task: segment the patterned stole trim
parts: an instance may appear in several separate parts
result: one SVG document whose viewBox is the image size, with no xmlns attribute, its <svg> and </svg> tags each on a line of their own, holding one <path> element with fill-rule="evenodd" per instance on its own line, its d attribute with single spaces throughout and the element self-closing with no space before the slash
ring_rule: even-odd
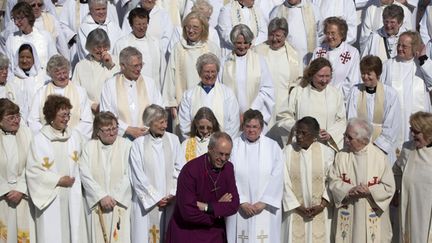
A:
<svg viewBox="0 0 432 243">
<path fill-rule="evenodd" d="M 240 4 L 237 0 L 231 2 L 231 19 L 232 27 L 233 27 L 239 24 L 246 24 L 244 17 L 241 11 L 242 8 Z M 254 41 L 257 37 L 259 32 L 259 25 L 258 20 L 259 16 L 254 5 L 252 8 L 247 8 L 251 10 L 251 14 L 254 20 L 252 24 L 251 22 L 248 26 L 251 30 L 254 35 Z"/>
<path fill-rule="evenodd" d="M 245 56 L 246 60 L 247 70 L 246 77 L 247 75 L 246 82 L 246 89 L 248 101 L 248 105 L 251 106 L 252 103 L 257 96 L 259 91 L 260 84 L 261 78 L 261 69 L 260 64 L 259 55 L 251 50 L 249 50 Z M 226 62 L 223 74 L 223 83 L 229 87 L 233 90 L 235 95 L 237 96 L 239 91 L 237 83 L 236 70 L 236 60 L 237 56 L 234 54 L 232 52 Z M 241 92 L 244 92 L 244 90 L 241 86 Z"/>
<path fill-rule="evenodd" d="M 196 158 L 196 153 L 197 143 L 196 138 L 192 137 L 188 139 L 186 145 L 186 152 L 185 157 L 187 162 L 188 162 L 193 159 Z"/>
<path fill-rule="evenodd" d="M 302 171 L 300 159 L 300 148 L 295 144 L 293 144 L 290 162 L 290 169 L 289 174 L 292 184 L 292 189 L 297 198 L 298 202 L 306 207 L 309 207 L 320 204 L 323 193 L 326 190 L 324 186 L 324 180 L 325 174 L 323 166 L 323 161 L 321 148 L 319 142 L 315 142 L 311 145 L 312 159 L 313 166 L 311 166 L 312 170 L 312 189 L 311 202 L 305 202 L 302 187 Z M 305 224 L 311 222 L 306 220 L 296 213 L 295 212 L 291 214 L 292 220 L 292 242 L 305 242 L 306 238 L 308 238 L 305 231 L 306 226 Z M 323 211 L 312 220 L 312 242 L 325 242 L 326 233 L 325 226 L 325 214 Z M 307 199 L 310 196 L 306 196 Z"/>
<path fill-rule="evenodd" d="M 372 136 L 372 141 L 375 141 L 377 137 L 381 134 L 382 130 L 382 126 L 384 118 L 384 105 L 385 95 L 383 85 L 380 81 L 377 84 L 376 91 L 374 99 L 374 108 L 372 122 L 374 128 Z M 367 110 L 367 93 L 364 84 L 359 85 L 360 92 L 358 98 L 357 105 L 358 103 L 357 111 L 358 117 L 369 120 Z"/>
<path fill-rule="evenodd" d="M 130 111 L 129 104 L 128 92 L 127 91 L 124 83 L 126 79 L 123 74 L 116 75 L 116 87 L 117 103 L 120 121 L 121 120 L 125 121 L 128 124 L 132 124 L 132 115 Z M 143 113 L 145 108 L 150 105 L 148 93 L 146 85 L 144 80 L 141 74 L 136 82 L 137 97 L 138 105 L 138 113 L 140 118 Z M 142 119 L 138 119 L 139 126 L 143 126 L 143 122 Z"/>
</svg>

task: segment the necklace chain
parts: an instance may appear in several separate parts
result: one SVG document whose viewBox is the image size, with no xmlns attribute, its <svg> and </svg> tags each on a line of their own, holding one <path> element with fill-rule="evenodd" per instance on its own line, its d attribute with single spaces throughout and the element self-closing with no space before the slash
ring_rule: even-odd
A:
<svg viewBox="0 0 432 243">
<path fill-rule="evenodd" d="M 219 172 L 217 177 L 215 181 L 212 176 L 211 177 L 210 172 L 208 168 L 207 167 L 207 161 L 210 161 L 210 158 L 207 157 L 207 159 L 205 163 L 205 166 L 207 174 L 213 184 L 213 190 L 212 188 L 211 192 L 215 192 L 215 194 L 217 190 L 221 188 L 219 187 L 217 187 L 217 183 L 219 179 L 221 173 Z"/>
</svg>

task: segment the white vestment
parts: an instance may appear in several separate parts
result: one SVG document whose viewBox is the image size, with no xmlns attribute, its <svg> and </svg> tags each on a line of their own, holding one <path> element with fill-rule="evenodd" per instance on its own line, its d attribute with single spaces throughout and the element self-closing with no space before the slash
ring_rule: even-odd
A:
<svg viewBox="0 0 432 243">
<path fill-rule="evenodd" d="M 320 128 L 325 130 L 329 133 L 339 149 L 341 149 L 343 145 L 343 136 L 346 126 L 346 112 L 342 93 L 335 88 L 329 85 L 322 91 L 320 92 L 309 85 L 304 88 L 300 86 L 295 87 L 290 94 L 287 109 L 277 115 L 278 125 L 289 133 L 297 121 L 306 116 L 314 117 L 318 121 Z"/>
<path fill-rule="evenodd" d="M 333 242 L 370 243 L 374 242 L 391 243 L 392 231 L 389 215 L 389 205 L 395 191 L 395 182 L 390 164 L 387 160 L 386 155 L 378 148 L 371 144 L 369 144 L 359 152 L 347 152 L 343 151 L 336 154 L 335 162 L 329 171 L 329 188 L 333 198 L 335 206 L 334 223 L 335 229 Z M 349 190 L 361 184 L 367 185 L 370 192 L 369 198 L 353 199 L 348 197 Z"/>
<path fill-rule="evenodd" d="M 400 215 L 401 234 L 401 238 L 407 240 L 404 242 L 432 242 L 430 221 L 431 221 L 430 209 L 432 208 L 430 197 L 432 193 L 430 183 L 431 179 L 432 167 L 431 163 L 432 149 L 426 146 L 417 150 L 414 143 L 415 142 L 411 141 L 404 144 L 401 154 L 393 168 L 398 189 L 400 190 L 401 195 L 399 207 L 401 211 Z"/>
<path fill-rule="evenodd" d="M 298 53 L 299 63 L 303 65 L 300 66 L 301 69 L 309 64 L 313 51 L 319 44 L 319 36 L 322 31 L 320 10 L 308 0 L 302 0 L 300 3 L 294 6 L 289 4 L 287 1 L 273 9 L 270 15 L 270 19 L 277 17 L 282 17 L 287 20 L 289 32 L 287 36 L 287 40 L 294 48 Z"/>
<path fill-rule="evenodd" d="M 5 243 L 30 242 L 35 242 L 35 233 L 34 222 L 30 214 L 29 195 L 27 188 L 25 173 L 25 168 L 32 135 L 30 130 L 25 126 L 22 123 L 16 134 L 7 134 L 0 129 L 0 195 L 2 195 L 0 198 L 0 242 Z M 16 191 L 22 193 L 23 197 L 18 205 L 9 205 L 6 199 L 6 195 L 11 191 Z"/>
<path fill-rule="evenodd" d="M 209 28 L 215 29 L 214 28 L 217 26 L 218 20 L 219 15 L 222 8 L 227 0 L 207 0 L 211 5 L 213 9 L 212 13 L 208 22 L 209 22 Z M 193 5 L 196 3 L 196 0 L 186 0 L 186 3 L 184 8 L 183 19 L 189 14 L 192 10 Z M 272 0 L 267 0 L 270 1 Z"/>
<path fill-rule="evenodd" d="M 182 142 L 181 145 L 182 150 L 185 156 L 185 158 L 187 162 L 204 154 L 208 152 L 208 149 L 209 137 L 202 139 L 197 136 L 193 137 L 190 137 Z"/>
<path fill-rule="evenodd" d="M 314 50 L 312 60 L 313 60 L 319 57 L 323 57 L 327 59 L 331 62 L 333 71 L 332 75 L 332 79 L 330 84 L 337 88 L 341 90 L 344 96 L 344 100 L 346 100 L 352 87 L 360 81 L 360 59 L 358 50 L 346 42 L 342 42 L 339 46 L 334 49 L 332 49 L 325 43 L 319 47 Z"/>
<path fill-rule="evenodd" d="M 185 162 L 184 156 L 177 136 L 171 133 L 165 132 L 162 137 L 156 138 L 149 134 L 140 137 L 134 140 L 130 154 L 130 171 L 133 190 L 132 206 L 131 233 L 132 243 L 151 242 L 164 242 L 166 228 L 174 209 L 175 202 L 173 201 L 164 208 L 159 209 L 158 202 L 169 195 L 175 196 L 177 187 L 177 179 L 181 169 Z"/>
<path fill-rule="evenodd" d="M 35 207 L 35 216 L 37 242 L 80 243 L 84 243 L 88 242 L 84 211 L 78 160 L 81 153 L 82 145 L 82 138 L 80 134 L 74 130 L 57 131 L 49 125 L 45 125 L 32 141 L 27 162 L 26 173 L 27 184 L 31 199 Z M 63 176 L 75 177 L 75 181 L 71 187 L 61 187 L 56 185 Z"/>
<path fill-rule="evenodd" d="M 225 85 L 218 82 L 216 82 L 211 90 L 207 94 L 200 83 L 185 92 L 179 107 L 179 114 L 180 128 L 183 140 L 188 137 L 187 135 L 190 131 L 190 127 L 194 117 L 199 108 L 203 107 L 207 107 L 212 110 L 220 125 L 220 129 L 226 132 L 233 138 L 237 137 L 240 127 L 239 106 L 235 95 L 232 90 Z"/>
<path fill-rule="evenodd" d="M 367 117 L 363 117 L 369 121 L 374 127 L 377 126 L 381 131 L 378 137 L 372 142 L 387 154 L 391 166 L 396 160 L 396 154 L 398 135 L 400 132 L 402 121 L 399 114 L 401 108 L 398 96 L 398 94 L 395 89 L 387 85 L 383 85 L 384 97 L 376 97 L 379 93 L 370 94 L 366 92 L 362 92 L 360 89 L 360 85 L 356 85 L 351 91 L 351 93 L 347 103 L 347 119 L 359 117 L 358 111 L 359 107 L 359 96 L 366 96 L 366 105 Z M 382 109 L 383 115 L 383 120 L 379 123 L 374 123 L 374 109 L 376 109 L 376 103 L 378 99 L 384 100 Z"/>
<path fill-rule="evenodd" d="M 50 81 L 38 90 L 34 96 L 27 121 L 30 128 L 36 135 L 46 122 L 41 112 L 45 103 L 47 96 L 53 94 L 64 96 L 70 100 L 71 104 L 79 104 L 78 107 L 72 107 L 71 112 L 71 120 L 75 119 L 77 123 L 72 125 L 70 120 L 69 123 L 69 127 L 75 129 L 79 132 L 86 138 L 90 138 L 92 131 L 93 117 L 91 112 L 90 103 L 85 90 L 81 87 L 69 81 L 69 84 L 64 88 L 58 87 L 54 85 Z"/>
<path fill-rule="evenodd" d="M 409 123 L 409 117 L 415 112 L 420 111 L 431 112 L 431 103 L 429 93 L 432 86 L 432 62 L 429 58 L 421 67 L 417 61 L 413 60 L 402 62 L 397 57 L 387 61 L 383 65 L 383 71 L 381 76 L 381 80 L 383 83 L 393 87 L 397 91 L 399 100 L 401 105 L 401 109 L 399 113 L 399 119 L 401 119 L 402 123 L 397 144 L 398 148 L 401 149 L 403 143 L 409 140 L 410 136 Z"/>
<path fill-rule="evenodd" d="M 256 142 L 249 142 L 244 134 L 233 141 L 233 148 L 230 160 L 234 166 L 235 178 L 240 200 L 240 204 L 245 203 L 253 204 L 260 202 L 266 204 L 264 210 L 259 214 L 249 217 L 244 214 L 241 209 L 235 214 L 226 219 L 227 238 L 229 243 L 242 242 L 247 238 L 249 243 L 269 242 L 276 243 L 280 242 L 281 218 L 282 213 L 281 206 L 281 202 L 283 190 L 283 157 L 282 152 L 278 144 L 271 139 L 261 135 Z"/>
<path fill-rule="evenodd" d="M 25 100 L 25 96 L 21 93 L 18 85 L 13 82 L 7 81 L 6 79 L 6 84 L 2 85 L 0 85 L 0 98 L 7 98 L 16 104 L 20 107 L 20 112 L 23 116 L 25 115 L 24 110 L 25 104 L 24 106 Z"/>
<path fill-rule="evenodd" d="M 287 243 L 294 243 L 298 242 L 311 243 L 330 243 L 331 227 L 331 210 L 327 208 L 319 215 L 312 220 L 305 220 L 295 212 L 295 209 L 301 205 L 308 208 L 313 206 L 320 205 L 323 198 L 330 203 L 331 201 L 328 190 L 327 173 L 334 160 L 334 151 L 328 147 L 318 142 L 313 142 L 308 149 L 301 148 L 296 144 L 291 144 L 285 147 L 284 151 L 284 189 L 282 201 L 283 209 L 282 234 L 282 242 Z M 293 184 L 296 185 L 298 192 L 293 189 Z M 298 231 L 297 228 L 304 229 Z"/>
<path fill-rule="evenodd" d="M 254 36 L 254 41 L 253 39 L 252 45 L 257 45 L 267 40 L 267 24 L 263 18 L 261 10 L 254 4 L 252 8 L 242 7 L 238 1 L 232 1 L 227 4 L 221 9 L 218 20 L 218 24 L 216 28 L 218 30 L 221 41 L 221 46 L 223 49 L 223 56 L 227 55 L 233 48 L 233 44 L 230 39 L 230 33 L 234 26 L 238 24 L 244 24 L 248 26 L 251 30 Z"/>
<path fill-rule="evenodd" d="M 210 52 L 219 57 L 220 53 L 220 50 L 217 45 L 210 41 L 202 42 L 198 42 L 192 45 L 188 44 L 182 37 L 181 41 L 176 44 L 171 55 L 170 56 L 164 80 L 164 84 L 162 88 L 162 93 L 164 101 L 164 105 L 170 107 L 177 107 L 181 100 L 183 93 L 187 90 L 193 87 L 200 82 L 199 75 L 196 66 L 197 59 L 204 54 Z"/>
<path fill-rule="evenodd" d="M 401 28 L 399 32 L 395 35 L 390 36 L 385 32 L 383 27 L 370 34 L 368 39 L 364 42 L 361 54 L 362 59 L 367 55 L 371 55 L 378 56 L 381 60 L 383 62 L 391 58 L 396 57 L 397 53 L 397 45 L 399 38 L 400 34 L 406 30 Z"/>
<path fill-rule="evenodd" d="M 90 242 L 97 243 L 103 243 L 103 232 L 102 227 L 105 227 L 105 231 L 110 242 L 130 242 L 130 208 L 132 196 L 131 186 L 128 173 L 129 167 L 129 154 L 132 143 L 127 139 L 118 136 L 112 145 L 104 145 L 100 140 L 92 139 L 86 144 L 79 161 L 80 165 L 80 175 L 86 201 L 87 205 L 87 224 L 90 240 Z M 100 201 L 106 196 L 110 196 L 116 201 L 116 205 L 111 212 L 101 212 Z M 99 213 L 103 216 L 103 221 L 100 219 Z M 104 224 L 103 226 L 101 220 Z"/>
<path fill-rule="evenodd" d="M 259 110 L 262 113 L 266 126 L 272 117 L 275 103 L 273 80 L 266 61 L 263 57 L 252 50 L 249 50 L 245 56 L 238 56 L 232 53 L 227 56 L 222 66 L 223 67 L 220 72 L 222 75 L 221 82 L 233 90 L 237 98 L 239 105 L 240 113 L 242 114 L 249 109 Z"/>
<path fill-rule="evenodd" d="M 160 93 L 155 84 L 155 81 L 149 77 L 143 77 L 145 85 L 147 97 L 138 97 L 137 82 L 125 79 L 123 80 L 123 84 L 127 90 L 127 96 L 129 108 L 129 111 L 131 115 L 131 124 L 129 124 L 125 121 L 119 119 L 119 134 L 122 135 L 124 134 L 128 126 L 138 127 L 142 120 L 142 114 L 139 114 L 139 100 L 145 99 L 149 102 L 146 106 L 153 104 L 162 105 L 162 98 Z M 112 78 L 107 80 L 102 88 L 100 108 L 101 111 L 111 111 L 117 118 L 121 111 L 119 110 L 117 92 L 118 88 L 116 82 L 117 76 L 123 74 L 118 74 Z"/>
<path fill-rule="evenodd" d="M 111 70 L 100 62 L 96 61 L 90 54 L 83 59 L 79 61 L 75 67 L 73 75 L 72 80 L 75 84 L 79 85 L 85 89 L 90 100 L 91 104 L 99 104 L 102 88 L 106 80 L 114 76 L 120 69 L 119 65 L 117 63 Z"/>
<path fill-rule="evenodd" d="M 110 52 L 112 53 L 114 47 L 114 43 L 124 35 L 121 30 L 117 22 L 111 20 L 108 15 L 103 24 L 97 24 L 94 20 L 89 13 L 82 21 L 78 33 L 78 58 L 81 60 L 85 58 L 89 53 L 87 49 L 85 48 L 87 40 L 87 37 L 91 31 L 98 28 L 104 30 L 107 34 L 111 43 L 110 48 Z"/>
<path fill-rule="evenodd" d="M 117 58 L 119 58 L 120 51 L 129 46 L 132 46 L 136 48 L 142 53 L 143 66 L 141 71 L 141 75 L 150 77 L 155 80 L 155 84 L 158 89 L 161 93 L 161 89 L 163 82 L 164 73 L 166 68 L 166 64 L 165 53 L 162 49 L 159 40 L 153 37 L 147 36 L 147 35 L 142 38 L 137 38 L 133 33 L 129 33 L 129 34 L 121 38 L 115 43 L 114 48 L 113 55 Z"/>
<path fill-rule="evenodd" d="M 424 14 L 419 23 L 420 27 L 419 31 L 421 35 L 423 42 L 423 43 L 427 43 L 431 38 L 432 40 L 432 4 L 430 3 L 426 8 Z"/>
</svg>

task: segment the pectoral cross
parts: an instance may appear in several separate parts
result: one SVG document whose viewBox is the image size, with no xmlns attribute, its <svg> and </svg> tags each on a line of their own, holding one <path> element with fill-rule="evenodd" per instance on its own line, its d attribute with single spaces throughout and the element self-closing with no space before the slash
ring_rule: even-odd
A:
<svg viewBox="0 0 432 243">
<path fill-rule="evenodd" d="M 17 241 L 18 239 L 17 243 L 29 243 L 30 241 L 29 236 L 29 232 L 25 231 L 18 231 L 18 237 Z"/>
<path fill-rule="evenodd" d="M 342 178 L 341 178 L 343 182 L 345 182 L 349 184 L 351 184 L 351 180 L 349 178 L 348 179 L 346 175 L 348 175 L 346 173 L 342 173 Z"/>
<path fill-rule="evenodd" d="M 54 162 L 52 161 L 50 164 L 49 159 L 48 157 L 44 157 L 43 159 L 44 163 L 43 161 L 42 166 L 48 170 L 49 170 L 51 166 L 52 166 Z"/>
<path fill-rule="evenodd" d="M 342 64 L 346 64 L 350 59 L 351 61 L 351 56 L 349 52 L 347 51 L 343 53 L 339 56 L 342 63 Z"/>
<path fill-rule="evenodd" d="M 159 231 L 156 227 L 156 225 L 153 225 L 151 229 L 149 231 L 151 235 L 151 242 L 153 243 L 157 243 L 157 241 L 159 238 L 158 233 L 159 235 Z"/>
<path fill-rule="evenodd" d="M 78 157 L 78 152 L 77 151 L 73 151 L 72 156 L 71 154 L 71 159 L 76 163 L 78 163 L 79 155 Z"/>
<path fill-rule="evenodd" d="M 368 187 L 379 183 L 379 180 L 377 176 L 374 176 L 372 181 L 368 181 Z"/>
<path fill-rule="evenodd" d="M 325 49 L 321 49 L 316 52 L 317 57 L 324 57 L 327 52 Z"/>
<path fill-rule="evenodd" d="M 264 243 L 264 240 L 268 238 L 268 235 L 264 235 L 264 231 L 262 229 L 261 231 L 261 235 L 259 235 L 258 234 L 257 239 L 261 241 L 261 243 Z"/>
<path fill-rule="evenodd" d="M 220 189 L 220 187 L 215 185 L 214 184 L 214 188 L 210 191 L 213 192 L 214 192 Z"/>
<path fill-rule="evenodd" d="M 246 239 L 247 241 L 248 237 L 249 236 L 245 235 L 245 231 L 243 229 L 240 236 L 239 234 L 238 237 L 241 241 L 241 243 L 244 243 L 245 241 Z"/>
</svg>

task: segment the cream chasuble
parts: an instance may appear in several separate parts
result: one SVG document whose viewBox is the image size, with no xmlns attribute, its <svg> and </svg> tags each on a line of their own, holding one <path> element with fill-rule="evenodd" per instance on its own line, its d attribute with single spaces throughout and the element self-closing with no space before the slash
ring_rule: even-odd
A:
<svg viewBox="0 0 432 243">
<path fill-rule="evenodd" d="M 35 206 L 35 217 L 37 242 L 81 243 L 88 243 L 86 228 L 80 177 L 78 160 L 81 153 L 82 143 L 82 138 L 80 134 L 74 130 L 67 129 L 63 132 L 54 130 L 51 126 L 45 125 L 32 141 L 27 162 L 26 176 L 28 189 L 32 200 Z M 59 179 L 66 175 L 76 178 L 74 184 L 70 187 L 66 188 L 57 186 Z"/>
<path fill-rule="evenodd" d="M 390 164 L 387 160 L 386 156 L 381 150 L 370 143 L 360 151 L 355 153 L 342 151 L 336 155 L 335 161 L 329 172 L 329 188 L 332 194 L 336 209 L 334 217 L 336 229 L 334 242 L 370 243 L 375 242 L 387 243 L 391 242 L 392 232 L 389 215 L 389 205 L 395 191 L 395 183 Z M 351 188 L 361 184 L 367 185 L 371 194 L 368 199 L 363 198 L 359 199 L 347 199 L 348 193 Z"/>
<path fill-rule="evenodd" d="M 16 134 L 7 134 L 0 129 L 0 195 L 2 195 L 0 198 L 0 243 L 6 243 L 29 242 L 34 243 L 36 239 L 34 224 L 30 211 L 29 198 L 25 175 L 25 169 L 27 157 L 32 136 L 31 131 L 25 126 L 21 124 Z M 24 194 L 22 199 L 19 204 L 15 206 L 9 205 L 6 199 L 6 194 L 12 191 L 17 191 Z"/>
<path fill-rule="evenodd" d="M 393 168 L 397 185 L 397 189 L 401 189 L 401 195 L 399 207 L 401 211 L 400 221 L 402 238 L 406 242 L 423 242 L 428 243 L 432 242 L 431 225 L 430 226 L 431 219 L 430 210 L 432 207 L 432 200 L 429 198 L 432 193 L 430 184 L 431 180 L 432 167 L 431 163 L 432 149 L 426 146 L 416 150 L 413 140 L 404 144 L 401 154 Z"/>
<path fill-rule="evenodd" d="M 235 215 L 229 216 L 226 220 L 227 237 L 229 243 L 240 242 L 247 238 L 250 243 L 270 242 L 275 243 L 280 242 L 281 219 L 281 202 L 283 190 L 283 170 L 282 151 L 276 142 L 262 135 L 254 142 L 249 142 L 244 135 L 233 140 L 233 148 L 230 160 L 234 166 L 235 178 L 240 200 L 240 204 L 245 203 L 254 204 L 258 202 L 266 203 L 266 207 L 261 213 L 248 218 L 243 213 L 241 209 Z"/>
<path fill-rule="evenodd" d="M 131 146 L 131 141 L 118 136 L 112 145 L 105 145 L 99 140 L 90 140 L 86 145 L 80 158 L 80 174 L 87 204 L 89 211 L 87 215 L 87 222 L 90 241 L 95 243 L 104 242 L 102 226 L 108 235 L 109 242 L 130 242 L 130 209 L 132 194 L 128 171 L 129 169 L 129 154 Z M 116 200 L 116 205 L 112 212 L 103 212 L 103 227 L 97 211 L 101 210 L 99 202 L 104 196 L 109 196 Z"/>
<path fill-rule="evenodd" d="M 331 216 L 329 207 L 310 221 L 304 219 L 294 211 L 302 204 L 306 207 L 310 207 L 321 204 L 322 197 L 329 202 L 331 202 L 328 191 L 327 174 L 329 167 L 333 164 L 334 156 L 334 151 L 319 142 L 315 142 L 307 149 L 302 149 L 296 144 L 288 145 L 284 150 L 284 192 L 282 200 L 283 206 L 283 212 L 282 241 L 288 243 L 330 243 Z"/>
<path fill-rule="evenodd" d="M 130 170 L 132 181 L 133 192 L 131 215 L 131 232 L 132 242 L 164 242 L 165 231 L 174 208 L 175 202 L 173 201 L 164 208 L 159 208 L 157 204 L 163 198 L 169 196 L 175 196 L 177 185 L 177 179 L 180 171 L 185 162 L 184 155 L 181 150 L 180 144 L 176 135 L 165 132 L 162 137 L 156 138 L 149 134 L 135 139 L 132 146 L 130 157 Z"/>
<path fill-rule="evenodd" d="M 304 88 L 300 86 L 295 87 L 290 94 L 288 102 L 288 108 L 277 115 L 278 125 L 289 133 L 294 125 L 296 121 L 306 116 L 314 117 L 318 122 L 321 129 L 325 129 L 329 133 L 339 149 L 341 149 L 343 145 L 343 136 L 346 126 L 346 113 L 342 95 L 340 91 L 329 85 L 321 92 L 315 90 L 310 84 Z"/>
</svg>

